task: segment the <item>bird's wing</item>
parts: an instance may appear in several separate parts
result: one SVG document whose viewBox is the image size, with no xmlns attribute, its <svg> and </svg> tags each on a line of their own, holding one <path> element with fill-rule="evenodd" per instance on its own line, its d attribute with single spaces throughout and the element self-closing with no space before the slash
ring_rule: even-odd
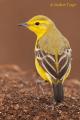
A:
<svg viewBox="0 0 80 120">
<path fill-rule="evenodd" d="M 44 52 L 44 51 L 39 48 L 38 48 L 36 49 L 35 50 L 35 55 L 40 65 L 41 67 L 42 65 L 42 67 L 52 78 L 56 80 L 60 80 L 61 78 L 61 81 L 63 77 L 67 72 L 67 71 L 71 66 L 71 49 L 67 49 L 62 53 L 64 54 L 58 55 L 58 69 L 57 71 L 56 62 L 55 55 L 48 54 Z"/>
</svg>

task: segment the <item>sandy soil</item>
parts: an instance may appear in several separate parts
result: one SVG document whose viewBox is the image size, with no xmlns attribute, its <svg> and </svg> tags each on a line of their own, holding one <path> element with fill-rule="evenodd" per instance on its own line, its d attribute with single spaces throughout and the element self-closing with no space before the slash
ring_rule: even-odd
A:
<svg viewBox="0 0 80 120">
<path fill-rule="evenodd" d="M 14 65 L 3 65 L 5 66 L 0 66 L 0 120 L 80 120 L 80 81 L 76 79 L 70 79 L 65 81 L 64 87 L 65 95 L 64 102 L 60 103 L 61 104 L 56 105 L 53 100 L 53 96 L 52 87 L 47 83 L 40 83 L 35 81 L 39 81 L 40 78 L 38 76 L 33 70 L 25 71 L 21 70 L 18 66 Z"/>
</svg>

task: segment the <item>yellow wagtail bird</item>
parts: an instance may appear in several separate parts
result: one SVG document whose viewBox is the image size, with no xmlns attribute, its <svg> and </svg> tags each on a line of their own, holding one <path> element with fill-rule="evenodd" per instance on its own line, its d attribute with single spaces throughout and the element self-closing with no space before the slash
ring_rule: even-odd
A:
<svg viewBox="0 0 80 120">
<path fill-rule="evenodd" d="M 42 15 L 39 15 L 35 16 L 28 21 L 20 25 L 27 27 L 30 30 L 34 32 L 37 36 L 36 42 L 35 45 L 35 65 L 38 73 L 43 79 L 44 80 L 48 81 L 52 86 L 53 84 L 54 98 L 56 102 L 60 102 L 63 101 L 64 97 L 63 84 L 64 81 L 68 76 L 70 72 L 71 68 L 71 50 L 69 42 L 64 36 L 58 29 L 53 21 L 47 17 Z"/>
</svg>

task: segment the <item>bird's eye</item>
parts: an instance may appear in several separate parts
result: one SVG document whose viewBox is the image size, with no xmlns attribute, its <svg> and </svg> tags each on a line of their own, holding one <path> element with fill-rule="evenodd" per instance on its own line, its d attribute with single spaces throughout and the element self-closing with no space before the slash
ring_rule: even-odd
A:
<svg viewBox="0 0 80 120">
<path fill-rule="evenodd" d="M 39 25 L 41 23 L 37 22 L 36 21 L 35 25 Z"/>
</svg>

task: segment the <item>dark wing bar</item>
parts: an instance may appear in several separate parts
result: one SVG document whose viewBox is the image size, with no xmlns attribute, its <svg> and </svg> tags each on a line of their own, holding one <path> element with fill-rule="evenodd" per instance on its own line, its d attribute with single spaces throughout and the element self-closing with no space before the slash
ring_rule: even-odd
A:
<svg viewBox="0 0 80 120">
<path fill-rule="evenodd" d="M 35 56 L 37 57 L 39 63 L 42 67 L 53 79 L 58 80 L 62 79 L 62 77 L 67 73 L 67 69 L 68 70 L 71 63 L 70 53 L 68 53 L 64 52 L 63 54 L 58 56 L 58 59 L 59 69 L 57 72 L 55 61 L 55 56 L 50 54 L 48 54 L 43 51 L 39 49 L 38 48 L 35 52 Z"/>
</svg>

